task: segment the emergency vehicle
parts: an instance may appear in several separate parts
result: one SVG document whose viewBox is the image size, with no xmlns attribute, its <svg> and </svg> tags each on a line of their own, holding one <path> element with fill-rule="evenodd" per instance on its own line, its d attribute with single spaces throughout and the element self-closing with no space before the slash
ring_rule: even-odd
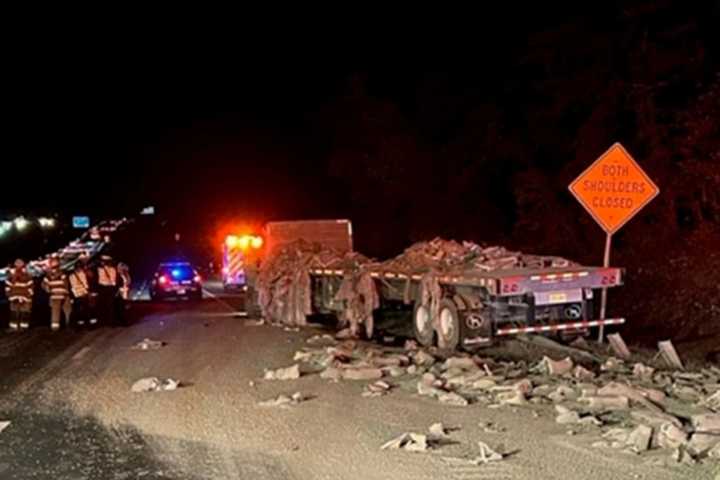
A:
<svg viewBox="0 0 720 480">
<path fill-rule="evenodd" d="M 249 278 L 259 266 L 260 258 L 264 244 L 263 236 L 249 234 L 241 235 L 230 234 L 226 237 L 223 245 L 222 272 L 223 286 L 225 290 L 238 290 L 247 291 L 248 288 Z"/>
</svg>

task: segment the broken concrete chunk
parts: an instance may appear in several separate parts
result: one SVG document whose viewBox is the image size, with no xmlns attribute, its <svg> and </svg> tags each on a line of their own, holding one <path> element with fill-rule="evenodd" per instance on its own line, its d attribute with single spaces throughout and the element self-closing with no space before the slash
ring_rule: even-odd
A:
<svg viewBox="0 0 720 480">
<path fill-rule="evenodd" d="M 436 384 L 438 381 L 437 377 L 432 373 L 428 372 L 423 374 L 420 381 L 426 385 L 429 386 L 441 386 Z"/>
<path fill-rule="evenodd" d="M 658 348 L 661 355 L 663 359 L 669 367 L 680 369 L 685 369 L 671 341 L 664 341 L 658 342 Z"/>
<path fill-rule="evenodd" d="M 720 460 L 720 443 L 718 443 L 718 444 L 708 451 L 707 456 L 710 458 Z"/>
<path fill-rule="evenodd" d="M 378 379 L 383 377 L 383 373 L 381 369 L 377 368 L 351 368 L 342 370 L 342 378 L 346 380 L 369 380 Z"/>
<path fill-rule="evenodd" d="M 527 404 L 527 400 L 525 396 L 521 391 L 513 389 L 513 390 L 501 393 L 497 395 L 497 401 L 502 405 L 514 405 L 518 406 Z"/>
<path fill-rule="evenodd" d="M 625 410 L 629 409 L 629 398 L 622 396 L 587 396 L 580 399 L 581 400 L 588 403 L 591 409 L 614 410 Z"/>
<path fill-rule="evenodd" d="M 478 445 L 480 449 L 480 455 L 475 459 L 473 463 L 480 464 L 486 464 L 490 462 L 500 461 L 504 458 L 502 454 L 494 450 L 485 443 L 481 441 L 478 441 Z"/>
<path fill-rule="evenodd" d="M 614 357 L 609 357 L 601 366 L 601 371 L 610 371 L 608 372 L 620 371 L 624 369 L 624 362 L 621 360 Z"/>
<path fill-rule="evenodd" d="M 619 333 L 616 333 L 607 335 L 608 341 L 612 349 L 616 356 L 624 360 L 628 360 L 630 358 L 631 354 L 626 344 Z"/>
<path fill-rule="evenodd" d="M 339 331 L 335 334 L 335 338 L 339 340 L 344 340 L 354 338 L 355 336 L 354 334 L 350 328 L 346 328 Z"/>
<path fill-rule="evenodd" d="M 637 389 L 627 385 L 621 384 L 617 382 L 611 382 L 598 390 L 598 396 L 609 396 L 626 397 L 633 401 L 638 403 L 651 410 L 659 412 L 663 410 L 656 404 L 649 400 L 649 396 L 653 396 L 657 400 L 657 395 L 649 389 Z"/>
<path fill-rule="evenodd" d="M 574 369 L 572 374 L 574 378 L 581 380 L 589 380 L 594 378 L 595 374 L 582 366 L 578 365 Z"/>
<path fill-rule="evenodd" d="M 145 351 L 150 350 L 156 350 L 161 348 L 166 344 L 161 341 L 152 340 L 148 338 L 146 338 L 134 345 L 131 349 L 136 350 L 141 350 Z"/>
<path fill-rule="evenodd" d="M 365 390 L 361 396 L 368 397 L 375 397 L 384 395 L 393 387 L 386 382 L 382 381 L 377 381 L 367 385 Z"/>
<path fill-rule="evenodd" d="M 691 422 L 696 432 L 712 433 L 720 435 L 720 414 L 700 414 L 698 415 L 693 415 L 691 418 Z"/>
<path fill-rule="evenodd" d="M 648 380 L 651 379 L 655 371 L 655 369 L 649 366 L 647 366 L 641 363 L 635 363 L 633 367 L 633 376 L 637 378 Z"/>
<path fill-rule="evenodd" d="M 293 361 L 300 362 L 309 362 L 311 361 L 313 357 L 313 352 L 297 351 L 293 357 Z"/>
<path fill-rule="evenodd" d="M 399 449 L 403 447 L 410 439 L 409 434 L 405 433 L 387 442 L 381 446 L 381 450 L 392 449 Z"/>
<path fill-rule="evenodd" d="M 0 421 L 0 433 L 6 429 L 11 423 L 10 421 Z"/>
<path fill-rule="evenodd" d="M 634 452 L 639 453 L 647 451 L 650 447 L 653 433 L 653 429 L 645 425 L 640 425 L 628 435 L 626 442 Z"/>
<path fill-rule="evenodd" d="M 339 369 L 331 367 L 326 369 L 320 373 L 320 378 L 334 380 L 340 380 L 342 377 L 343 372 Z"/>
<path fill-rule="evenodd" d="M 528 379 L 523 379 L 512 386 L 514 390 L 518 391 L 524 395 L 528 395 L 533 389 L 533 387 L 532 382 Z"/>
<path fill-rule="evenodd" d="M 454 406 L 467 406 L 469 403 L 465 398 L 454 392 L 449 392 L 451 393 L 446 393 L 439 396 L 438 399 L 441 403 Z"/>
<path fill-rule="evenodd" d="M 419 350 L 412 356 L 413 363 L 418 366 L 431 367 L 435 362 L 435 357 L 423 350 Z"/>
<path fill-rule="evenodd" d="M 703 401 L 703 405 L 712 410 L 720 412 L 720 390 L 719 390 L 707 398 Z"/>
<path fill-rule="evenodd" d="M 720 444 L 720 435 L 709 433 L 697 432 L 692 435 L 687 446 L 688 450 L 697 455 L 702 455 L 709 451 L 714 447 Z"/>
<path fill-rule="evenodd" d="M 632 432 L 622 428 L 612 428 L 603 434 L 602 437 L 607 439 L 612 442 L 619 442 L 625 444 L 629 442 Z"/>
<path fill-rule="evenodd" d="M 462 370 L 474 370 L 479 368 L 473 359 L 469 357 L 453 357 L 449 358 L 444 362 L 443 367 L 446 370 L 452 369 L 454 368 Z"/>
<path fill-rule="evenodd" d="M 292 380 L 300 378 L 300 373 L 299 366 L 300 365 L 296 364 L 290 367 L 282 368 L 275 370 L 269 370 L 265 372 L 264 379 L 267 380 Z"/>
<path fill-rule="evenodd" d="M 432 438 L 437 439 L 444 439 L 448 437 L 448 434 L 443 424 L 439 422 L 432 424 L 429 428 L 429 433 Z"/>
<path fill-rule="evenodd" d="M 438 397 L 446 393 L 445 391 L 425 384 L 421 381 L 417 385 L 417 390 L 419 395 L 423 396 L 427 396 Z"/>
<path fill-rule="evenodd" d="M 290 396 L 284 395 L 280 395 L 276 398 L 265 401 L 259 402 L 258 406 L 265 407 L 282 407 L 292 405 L 296 405 L 300 403 L 304 400 L 304 396 L 300 392 L 296 392 Z"/>
<path fill-rule="evenodd" d="M 156 377 L 149 377 L 138 380 L 131 386 L 131 391 L 135 393 L 149 392 L 168 391 L 176 390 L 180 386 L 180 382 L 171 378 L 169 378 L 162 380 Z"/>
<path fill-rule="evenodd" d="M 576 412 L 568 409 L 559 405 L 555 407 L 558 412 L 558 416 L 556 418 L 556 423 L 561 424 L 577 424 L 580 420 L 580 415 Z"/>
<path fill-rule="evenodd" d="M 387 369 L 387 374 L 388 372 L 389 376 L 395 378 L 400 377 L 406 374 L 406 369 L 401 367 L 391 367 Z"/>
<path fill-rule="evenodd" d="M 427 436 L 415 433 L 405 433 L 400 436 L 382 445 L 380 450 L 393 449 L 401 449 L 414 452 L 422 452 L 428 450 L 428 445 Z"/>
<path fill-rule="evenodd" d="M 684 446 L 679 446 L 674 449 L 671 457 L 675 462 L 684 464 L 689 465 L 694 465 L 697 463 Z"/>
<path fill-rule="evenodd" d="M 556 390 L 546 396 L 556 403 L 560 403 L 568 400 L 575 399 L 577 396 L 573 389 L 564 385 L 560 385 Z"/>
<path fill-rule="evenodd" d="M 675 417 L 666 413 L 641 410 L 634 410 L 630 412 L 631 417 L 638 423 L 649 425 L 658 430 L 664 423 L 671 423 L 678 427 L 682 427 L 682 423 Z"/>
<path fill-rule="evenodd" d="M 673 395 L 679 399 L 686 401 L 695 402 L 700 400 L 702 396 L 697 390 L 692 387 L 685 385 L 675 385 L 672 390 Z"/>
<path fill-rule="evenodd" d="M 572 359 L 569 357 L 557 361 L 545 356 L 542 361 L 542 364 L 546 372 L 551 375 L 562 375 L 567 374 L 571 372 L 574 366 Z"/>
<path fill-rule="evenodd" d="M 658 445 L 662 448 L 674 449 L 686 444 L 688 440 L 687 433 L 671 423 L 666 423 L 660 426 L 657 437 Z"/>
<path fill-rule="evenodd" d="M 414 340 L 410 339 L 406 341 L 404 345 L 404 350 L 409 351 L 413 351 L 418 350 L 419 347 L 417 342 Z"/>
<path fill-rule="evenodd" d="M 484 378 L 486 379 L 479 379 L 473 382 L 471 386 L 473 389 L 484 390 L 489 390 L 497 385 L 496 381 L 492 379 Z"/>
<path fill-rule="evenodd" d="M 587 415 L 582 417 L 581 417 L 578 423 L 585 425 L 590 425 L 594 426 L 599 427 L 603 425 L 603 422 L 596 417 L 591 415 Z"/>
</svg>

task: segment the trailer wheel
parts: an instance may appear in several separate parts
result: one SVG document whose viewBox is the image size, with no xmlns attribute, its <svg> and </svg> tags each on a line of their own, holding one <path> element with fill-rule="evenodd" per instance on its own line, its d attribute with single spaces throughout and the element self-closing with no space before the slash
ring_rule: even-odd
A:
<svg viewBox="0 0 720 480">
<path fill-rule="evenodd" d="M 416 301 L 416 303 L 413 314 L 413 330 L 415 338 L 422 346 L 429 347 L 433 345 L 435 337 L 435 333 L 429 308 Z"/>
<path fill-rule="evenodd" d="M 456 306 L 454 302 L 448 299 L 443 299 L 440 304 L 437 326 L 438 332 L 438 346 L 444 349 L 453 350 L 457 349 L 460 343 L 461 333 L 461 328 L 460 317 Z"/>
</svg>

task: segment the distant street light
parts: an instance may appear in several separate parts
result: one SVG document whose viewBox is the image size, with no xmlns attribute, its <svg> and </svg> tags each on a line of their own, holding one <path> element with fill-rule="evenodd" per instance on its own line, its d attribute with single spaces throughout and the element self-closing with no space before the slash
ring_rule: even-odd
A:
<svg viewBox="0 0 720 480">
<path fill-rule="evenodd" d="M 46 217 L 41 217 L 37 219 L 39 223 L 42 228 L 51 228 L 55 227 L 55 223 L 56 225 L 55 219 Z"/>
<path fill-rule="evenodd" d="M 15 228 L 19 231 L 21 231 L 25 229 L 29 225 L 29 221 L 23 217 L 16 217 L 14 221 Z"/>
</svg>

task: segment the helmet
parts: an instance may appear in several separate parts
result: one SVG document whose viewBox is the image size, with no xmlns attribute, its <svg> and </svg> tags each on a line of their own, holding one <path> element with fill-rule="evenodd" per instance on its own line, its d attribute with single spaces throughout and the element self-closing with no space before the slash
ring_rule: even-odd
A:
<svg viewBox="0 0 720 480">
<path fill-rule="evenodd" d="M 25 262 L 21 259 L 16 259 L 14 263 L 15 268 L 24 268 L 25 266 Z"/>
<path fill-rule="evenodd" d="M 60 263 L 58 259 L 54 257 L 50 259 L 49 264 L 49 268 L 54 269 L 59 267 L 60 265 Z"/>
</svg>

